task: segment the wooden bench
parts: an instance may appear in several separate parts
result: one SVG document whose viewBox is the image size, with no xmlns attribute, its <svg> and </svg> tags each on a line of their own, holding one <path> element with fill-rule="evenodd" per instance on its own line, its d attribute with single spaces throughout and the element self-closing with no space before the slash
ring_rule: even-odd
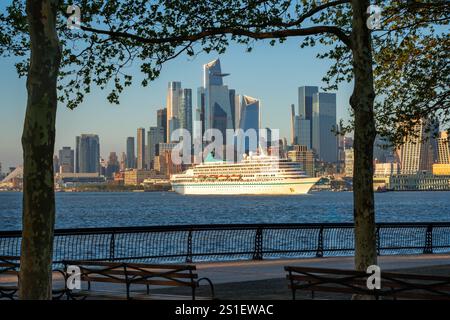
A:
<svg viewBox="0 0 450 320">
<path fill-rule="evenodd" d="M 20 257 L 14 256 L 0 256 L 0 299 L 7 299 L 14 300 L 18 298 L 18 294 L 20 282 Z M 61 288 L 52 290 L 53 299 L 58 299 L 62 297 L 65 292 L 65 288 Z M 64 274 L 59 270 L 53 270 L 53 276 L 59 274 Z"/>
<path fill-rule="evenodd" d="M 66 288 L 68 298 L 75 299 L 84 299 L 88 297 L 93 297 L 101 299 L 162 299 L 166 300 L 181 299 L 185 300 L 190 299 L 194 300 L 199 299 L 214 299 L 214 287 L 211 281 L 207 278 L 198 279 L 195 265 L 187 264 L 153 264 L 95 261 L 86 261 L 72 260 L 70 261 L 63 261 L 65 268 Z M 71 273 L 66 269 L 70 266 L 75 266 L 79 268 L 80 273 L 79 277 L 82 287 L 80 290 L 67 288 L 67 281 Z M 172 295 L 155 293 L 150 291 L 150 287 L 155 288 L 180 287 L 190 288 L 190 295 Z M 205 281 L 209 284 L 211 292 L 211 297 L 196 297 L 196 291 L 201 281 Z M 93 288 L 93 283 L 101 283 L 108 284 L 107 290 L 98 288 Z M 119 286 L 120 290 L 111 290 L 114 285 Z"/>
<path fill-rule="evenodd" d="M 314 292 L 328 292 L 354 294 L 374 296 L 376 299 L 383 298 L 398 299 L 396 298 L 430 300 L 450 300 L 450 276 L 442 276 L 426 275 L 386 272 L 381 272 L 381 289 L 371 289 L 367 288 L 367 279 L 370 275 L 366 273 L 352 270 L 346 270 L 322 268 L 302 267 L 286 266 L 285 270 L 287 273 L 288 286 L 292 291 L 293 299 L 295 300 L 297 290 L 302 290 L 311 291 L 311 296 L 314 300 Z"/>
</svg>

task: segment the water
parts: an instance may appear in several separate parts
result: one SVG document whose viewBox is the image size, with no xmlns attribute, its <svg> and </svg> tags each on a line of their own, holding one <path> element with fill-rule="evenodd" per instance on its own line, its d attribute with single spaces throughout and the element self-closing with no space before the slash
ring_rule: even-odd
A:
<svg viewBox="0 0 450 320">
<path fill-rule="evenodd" d="M 187 224 L 254 223 L 293 223 L 352 222 L 353 192 L 315 192 L 309 195 L 295 196 L 184 196 L 171 192 L 148 193 L 58 193 L 56 197 L 57 205 L 56 228 L 131 226 Z M 428 221 L 433 222 L 450 221 L 450 192 L 390 192 L 376 194 L 377 222 L 419 222 Z M 22 193 L 0 193 L 0 230 L 17 230 L 21 228 Z"/>
</svg>

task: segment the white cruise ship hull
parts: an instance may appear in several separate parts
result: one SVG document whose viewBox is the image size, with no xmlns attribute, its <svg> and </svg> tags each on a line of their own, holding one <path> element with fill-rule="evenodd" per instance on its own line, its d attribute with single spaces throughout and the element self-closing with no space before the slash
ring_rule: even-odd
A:
<svg viewBox="0 0 450 320">
<path fill-rule="evenodd" d="M 173 182 L 172 187 L 174 191 L 180 194 L 191 195 L 292 195 L 307 194 L 311 188 L 320 178 L 301 178 L 299 179 L 287 179 L 271 181 L 227 181 L 207 182 L 203 181 L 195 182 Z"/>
</svg>

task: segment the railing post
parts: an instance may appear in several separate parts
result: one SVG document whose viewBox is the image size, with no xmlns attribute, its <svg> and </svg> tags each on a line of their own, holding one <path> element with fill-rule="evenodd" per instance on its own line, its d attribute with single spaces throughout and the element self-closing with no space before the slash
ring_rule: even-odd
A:
<svg viewBox="0 0 450 320">
<path fill-rule="evenodd" d="M 433 227 L 431 224 L 427 226 L 427 228 L 425 238 L 425 244 L 423 252 L 425 254 L 432 254 L 433 252 Z"/>
<path fill-rule="evenodd" d="M 377 225 L 376 230 L 376 240 L 377 252 L 377 256 L 381 255 L 380 254 L 380 227 L 381 226 Z"/>
<path fill-rule="evenodd" d="M 254 247 L 253 260 L 263 260 L 263 237 L 262 227 L 258 227 L 256 230 Z"/>
<path fill-rule="evenodd" d="M 110 243 L 110 249 L 109 256 L 110 261 L 114 261 L 115 257 L 115 233 L 114 230 L 111 234 Z"/>
<path fill-rule="evenodd" d="M 320 228 L 318 236 L 318 240 L 316 253 L 316 257 L 323 257 L 323 231 L 324 227 L 323 224 Z"/>
<path fill-rule="evenodd" d="M 186 263 L 191 263 L 193 262 L 192 253 L 192 229 L 190 229 L 188 234 L 187 243 L 187 250 L 186 259 Z"/>
</svg>

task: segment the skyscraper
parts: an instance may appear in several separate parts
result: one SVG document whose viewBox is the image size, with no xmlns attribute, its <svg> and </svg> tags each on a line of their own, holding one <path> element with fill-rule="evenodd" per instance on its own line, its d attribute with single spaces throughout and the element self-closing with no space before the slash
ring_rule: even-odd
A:
<svg viewBox="0 0 450 320">
<path fill-rule="evenodd" d="M 127 137 L 126 148 L 126 167 L 131 169 L 136 167 L 135 145 L 135 138 L 133 137 Z"/>
<path fill-rule="evenodd" d="M 164 128 L 160 127 L 150 127 L 148 132 L 147 143 L 148 143 L 147 148 L 148 152 L 147 157 L 147 168 L 149 169 L 153 169 L 154 167 L 154 160 L 156 153 L 157 145 L 160 143 L 164 143 Z"/>
<path fill-rule="evenodd" d="M 305 146 L 309 149 L 311 149 L 312 148 L 311 143 L 311 125 L 312 121 L 299 117 L 301 116 L 296 116 L 296 125 L 297 135 L 296 133 L 297 139 L 296 138 L 297 144 Z"/>
<path fill-rule="evenodd" d="M 429 127 L 431 123 L 427 120 L 421 118 L 414 127 L 414 133 L 404 138 L 404 142 L 397 150 L 397 155 L 400 162 L 400 174 L 415 174 L 421 171 L 432 171 L 433 157 L 433 138 Z"/>
<path fill-rule="evenodd" d="M 92 134 L 83 134 L 79 137 L 77 137 L 77 143 L 79 139 L 79 146 L 77 155 L 79 166 L 79 173 L 100 173 L 100 144 L 98 135 Z"/>
<path fill-rule="evenodd" d="M 220 130 L 224 138 L 224 143 L 226 143 L 226 129 L 233 129 L 233 121 L 230 98 L 230 94 L 227 86 L 223 84 L 223 78 L 229 74 L 222 73 L 219 58 L 203 66 L 204 75 L 203 80 L 204 95 L 205 125 L 205 130 L 212 129 L 216 129 Z"/>
<path fill-rule="evenodd" d="M 116 153 L 117 152 L 110 152 L 110 153 L 106 168 L 106 176 L 110 178 L 112 178 L 114 174 L 120 170 L 120 165 L 118 157 Z"/>
<path fill-rule="evenodd" d="M 241 129 L 245 132 L 248 130 L 256 130 L 256 140 L 254 145 L 251 145 L 248 137 L 245 137 L 245 143 L 244 147 L 245 152 L 253 151 L 254 152 L 258 150 L 259 138 L 259 130 L 261 126 L 260 111 L 260 100 L 244 95 L 242 99 L 241 109 L 240 124 L 239 129 Z"/>
<path fill-rule="evenodd" d="M 76 173 L 80 173 L 79 159 L 80 149 L 80 137 L 78 136 L 76 136 L 76 141 L 75 158 L 75 171 Z"/>
<path fill-rule="evenodd" d="M 193 132 L 192 123 L 193 120 L 192 115 L 192 90 L 190 89 L 182 89 L 181 91 L 180 104 L 178 109 L 179 127 L 185 129 L 190 132 L 191 137 Z"/>
<path fill-rule="evenodd" d="M 145 129 L 143 128 L 138 128 L 137 131 L 137 169 L 141 169 L 139 170 L 145 169 L 146 164 L 145 159 Z"/>
<path fill-rule="evenodd" d="M 65 173 L 73 173 L 74 171 L 74 158 L 75 158 L 74 154 L 74 150 L 69 147 L 63 147 L 59 152 L 59 162 L 60 172 Z"/>
<path fill-rule="evenodd" d="M 236 92 L 234 89 L 230 89 L 229 92 L 230 107 L 232 122 L 232 128 L 235 129 L 236 129 L 236 125 L 235 127 L 236 121 Z"/>
<path fill-rule="evenodd" d="M 181 86 L 181 82 L 169 82 L 168 88 L 167 101 L 167 142 L 173 142 L 171 136 L 174 131 L 178 129 L 184 129 L 188 130 L 191 135 L 193 131 L 192 122 L 193 118 L 192 113 L 192 89 L 183 89 Z"/>
<path fill-rule="evenodd" d="M 181 82 L 169 82 L 168 86 L 167 99 L 167 142 L 171 142 L 171 133 L 180 127 L 179 120 L 179 109 L 182 92 L 181 86 Z"/>
<path fill-rule="evenodd" d="M 293 104 L 291 104 L 290 126 L 290 128 L 291 145 L 296 145 L 297 143 L 297 135 L 296 120 L 295 109 L 295 105 Z"/>
<path fill-rule="evenodd" d="M 164 142 L 166 142 L 167 136 L 167 109 L 165 108 L 161 109 L 160 108 L 157 112 L 157 127 L 162 127 L 164 131 Z"/>
<path fill-rule="evenodd" d="M 438 154 L 437 159 L 437 163 L 442 164 L 450 164 L 450 150 L 449 145 L 450 141 L 447 132 L 444 131 L 439 133 L 439 136 L 437 140 L 437 150 Z"/>
<path fill-rule="evenodd" d="M 298 88 L 298 105 L 299 115 L 298 115 L 301 120 L 308 120 L 310 124 L 307 121 L 299 122 L 299 132 L 306 132 L 306 128 L 303 128 L 302 129 L 302 125 L 305 127 L 309 126 L 310 133 L 309 134 L 309 143 L 306 145 L 310 148 L 313 144 L 313 134 L 314 130 L 313 125 L 313 96 L 319 92 L 319 88 L 316 86 L 302 86 Z M 301 141 L 306 141 L 308 137 L 300 137 Z"/>
<path fill-rule="evenodd" d="M 332 93 L 317 93 L 313 95 L 312 125 L 313 129 L 312 140 L 312 146 L 316 154 L 320 160 L 331 163 L 337 162 L 337 136 L 333 131 L 336 127 L 336 94 Z"/>
</svg>

